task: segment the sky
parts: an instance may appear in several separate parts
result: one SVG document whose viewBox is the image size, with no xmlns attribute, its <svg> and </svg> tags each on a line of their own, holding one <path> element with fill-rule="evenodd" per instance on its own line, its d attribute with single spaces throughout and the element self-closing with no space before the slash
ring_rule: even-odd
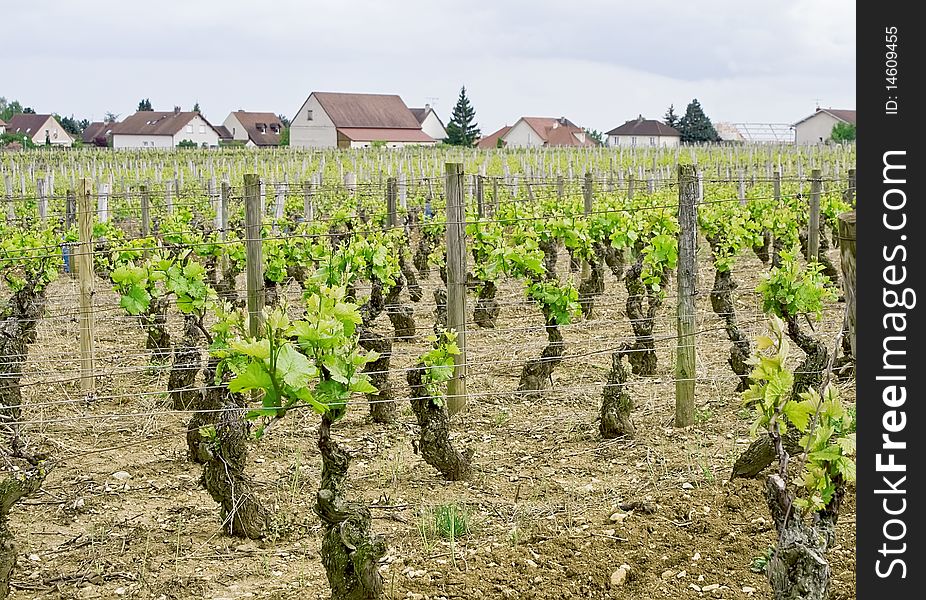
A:
<svg viewBox="0 0 926 600">
<path fill-rule="evenodd" d="M 584 127 L 606 131 L 640 115 L 661 119 L 670 103 L 680 115 L 691 99 L 696 97 L 713 122 L 794 123 L 817 107 L 855 108 L 855 5 L 844 0 L 784 0 L 778 1 L 686 0 L 262 0 L 158 0 L 143 3 L 121 0 L 27 0 L 4 8 L 6 26 L 0 46 L 0 95 L 36 109 L 100 121 L 109 110 L 124 117 L 134 112 L 140 98 L 150 98 L 155 110 L 190 109 L 197 101 L 207 119 L 219 125 L 231 110 L 270 111 L 292 117 L 312 91 L 395 93 L 411 107 L 432 104 L 446 124 L 462 85 L 466 86 L 479 126 L 485 135 L 524 116 L 566 117 Z"/>
</svg>

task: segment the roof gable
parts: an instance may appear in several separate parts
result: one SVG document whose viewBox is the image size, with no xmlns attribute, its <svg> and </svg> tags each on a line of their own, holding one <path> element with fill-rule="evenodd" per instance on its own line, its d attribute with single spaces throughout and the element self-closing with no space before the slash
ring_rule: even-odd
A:
<svg viewBox="0 0 926 600">
<path fill-rule="evenodd" d="M 196 117 L 200 117 L 210 128 L 215 129 L 199 112 L 189 112 L 139 111 L 114 126 L 112 131 L 112 135 L 135 135 L 172 136 L 178 133 Z"/>
<path fill-rule="evenodd" d="M 657 136 L 680 137 L 680 134 L 678 130 L 657 120 L 645 119 L 641 115 L 636 119 L 631 120 L 605 133 L 605 135 L 612 136 Z"/>
<path fill-rule="evenodd" d="M 313 95 L 336 127 L 359 128 L 377 128 L 420 129 L 419 122 L 398 95 L 313 92 Z"/>
<path fill-rule="evenodd" d="M 793 124 L 793 126 L 799 125 L 815 117 L 820 114 L 827 114 L 838 120 L 852 125 L 856 125 L 856 110 L 842 109 L 830 109 L 818 108 L 814 113 L 804 118 Z"/>
<path fill-rule="evenodd" d="M 266 112 L 258 112 L 236 111 L 232 113 L 240 124 L 246 131 L 250 140 L 258 146 L 274 146 L 279 145 L 283 125 L 277 114 Z"/>
</svg>

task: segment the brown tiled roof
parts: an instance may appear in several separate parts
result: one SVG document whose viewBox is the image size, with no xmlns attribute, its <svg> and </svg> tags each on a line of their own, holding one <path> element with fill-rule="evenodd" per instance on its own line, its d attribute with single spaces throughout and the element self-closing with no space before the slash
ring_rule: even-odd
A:
<svg viewBox="0 0 926 600">
<path fill-rule="evenodd" d="M 215 129 L 199 112 L 183 112 L 139 111 L 114 126 L 112 134 L 132 135 L 172 136 L 181 131 L 194 117 L 199 116 L 211 127 Z"/>
<path fill-rule="evenodd" d="M 582 128 L 576 126 L 564 125 L 558 125 L 560 126 L 548 128 L 546 132 L 546 146 L 577 146 L 581 147 L 588 146 L 597 146 L 597 142 L 588 136 Z"/>
<path fill-rule="evenodd" d="M 657 120 L 644 119 L 640 116 L 636 119 L 628 121 L 606 133 L 605 135 L 628 136 L 659 136 L 680 137 L 680 133 L 675 129 Z"/>
<path fill-rule="evenodd" d="M 219 135 L 220 140 L 231 140 L 233 136 L 229 130 L 223 125 L 217 125 L 213 127 Z"/>
<path fill-rule="evenodd" d="M 401 128 L 344 128 L 340 127 L 336 129 L 339 134 L 352 141 L 375 141 L 398 142 L 416 142 L 423 143 L 436 141 L 419 129 Z"/>
<path fill-rule="evenodd" d="M 476 146 L 481 149 L 491 149 L 497 147 L 497 140 L 507 134 L 511 130 L 512 126 L 508 126 L 506 125 L 490 135 L 483 137 L 477 142 Z"/>
<path fill-rule="evenodd" d="M 337 128 L 382 128 L 405 129 L 420 129 L 420 124 L 398 95 L 313 92 L 314 96 Z"/>
<path fill-rule="evenodd" d="M 576 125 L 564 117 L 559 118 L 541 117 L 522 117 L 522 120 L 526 122 L 530 127 L 536 131 L 544 141 L 547 141 L 547 131 L 560 126 L 566 126 L 577 127 Z"/>
<path fill-rule="evenodd" d="M 108 137 L 116 123 L 93 122 L 83 130 L 81 137 L 83 144 L 94 144 L 97 138 L 104 138 Z"/>
<path fill-rule="evenodd" d="M 283 128 L 283 124 L 275 113 L 260 112 L 234 111 L 233 113 L 239 122 L 246 131 L 251 141 L 258 146 L 278 146 L 280 142 L 280 134 Z"/>
<path fill-rule="evenodd" d="M 794 124 L 795 126 L 808 120 L 821 112 L 829 114 L 835 118 L 844 122 L 854 125 L 856 125 L 856 110 L 823 108 L 818 108 L 814 113 L 795 123 Z"/>
<path fill-rule="evenodd" d="M 9 132 L 28 134 L 31 138 L 42 127 L 51 116 L 48 114 L 21 114 L 13 115 L 7 127 Z"/>
</svg>

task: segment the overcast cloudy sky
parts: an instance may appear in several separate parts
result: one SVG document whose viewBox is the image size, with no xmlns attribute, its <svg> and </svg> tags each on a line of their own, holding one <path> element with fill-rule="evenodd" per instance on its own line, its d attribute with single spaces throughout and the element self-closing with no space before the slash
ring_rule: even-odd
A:
<svg viewBox="0 0 926 600">
<path fill-rule="evenodd" d="M 123 116 L 133 113 L 140 98 L 149 97 L 157 111 L 199 103 L 207 118 L 220 124 L 231 109 L 270 111 L 293 116 L 311 90 L 398 93 L 410 107 L 432 102 L 446 123 L 461 85 L 465 83 L 484 134 L 522 116 L 566 116 L 581 125 L 606 131 L 639 114 L 660 119 L 669 103 L 679 112 L 696 96 L 713 121 L 756 122 L 793 122 L 813 111 L 817 99 L 823 107 L 855 108 L 855 5 L 844 0 L 785 0 L 774 2 L 739 0 L 341 0 L 251 0 L 156 0 L 144 3 L 119 0 L 25 0 L 4 7 L 6 26 L 0 46 L 0 94 L 37 110 L 100 119 L 108 110 Z"/>
</svg>

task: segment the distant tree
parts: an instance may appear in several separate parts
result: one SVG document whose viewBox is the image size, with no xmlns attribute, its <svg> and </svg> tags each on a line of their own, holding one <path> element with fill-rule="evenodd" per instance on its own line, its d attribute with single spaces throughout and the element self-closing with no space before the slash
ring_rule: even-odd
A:
<svg viewBox="0 0 926 600">
<path fill-rule="evenodd" d="M 9 121 L 15 114 L 34 114 L 34 112 L 31 108 L 27 107 L 24 108 L 19 101 L 15 100 L 8 102 L 6 98 L 0 96 L 0 120 Z"/>
<path fill-rule="evenodd" d="M 681 142 L 686 143 L 695 143 L 718 142 L 720 138 L 710 120 L 704 112 L 698 100 L 694 98 L 687 106 L 685 115 L 679 121 L 678 129 L 681 135 Z"/>
<path fill-rule="evenodd" d="M 195 101 L 193 108 L 192 107 L 192 112 L 200 113 L 201 111 L 198 101 L 196 103 Z"/>
<path fill-rule="evenodd" d="M 496 148 L 500 149 L 504 148 L 506 144 L 502 137 L 501 136 L 497 138 L 496 144 Z"/>
<path fill-rule="evenodd" d="M 280 137 L 280 141 L 279 145 L 282 147 L 288 147 L 290 144 L 290 127 L 286 124 L 281 131 Z"/>
<path fill-rule="evenodd" d="M 24 107 L 22 111 L 23 114 L 36 114 L 36 112 L 33 108 L 29 107 Z"/>
<path fill-rule="evenodd" d="M 90 125 L 90 121 L 89 120 L 85 118 L 86 119 L 82 119 L 77 122 L 78 126 L 82 132 Z"/>
<path fill-rule="evenodd" d="M 592 139 L 599 145 L 604 145 L 604 140 L 602 132 L 598 130 L 585 128 L 584 130 L 588 138 Z"/>
<path fill-rule="evenodd" d="M 836 123 L 832 129 L 830 139 L 834 142 L 840 143 L 856 141 L 856 125 L 845 123 Z"/>
<path fill-rule="evenodd" d="M 278 117 L 284 128 L 289 128 L 291 124 L 291 120 L 286 117 L 285 115 L 279 113 Z"/>
<path fill-rule="evenodd" d="M 63 129 L 73 136 L 80 136 L 82 133 L 85 126 L 81 126 L 81 122 L 75 119 L 72 115 L 68 117 L 63 117 L 55 113 L 54 116 L 61 125 Z"/>
<path fill-rule="evenodd" d="M 104 123 L 110 124 L 115 123 L 120 115 L 112 112 L 105 112 Z"/>
<path fill-rule="evenodd" d="M 474 145 L 476 141 L 480 136 L 480 131 L 475 121 L 475 111 L 466 95 L 465 85 L 461 89 L 457 102 L 453 110 L 452 117 L 447 127 L 447 138 L 444 142 L 449 145 L 470 147 Z"/>
<path fill-rule="evenodd" d="M 675 105 L 671 104 L 664 116 L 664 120 L 665 124 L 676 129 L 678 129 L 680 125 L 680 120 L 678 116 L 674 111 L 674 106 Z"/>
<path fill-rule="evenodd" d="M 139 102 L 138 106 L 137 111 L 153 111 L 152 105 L 150 99 L 144 98 Z"/>
</svg>

